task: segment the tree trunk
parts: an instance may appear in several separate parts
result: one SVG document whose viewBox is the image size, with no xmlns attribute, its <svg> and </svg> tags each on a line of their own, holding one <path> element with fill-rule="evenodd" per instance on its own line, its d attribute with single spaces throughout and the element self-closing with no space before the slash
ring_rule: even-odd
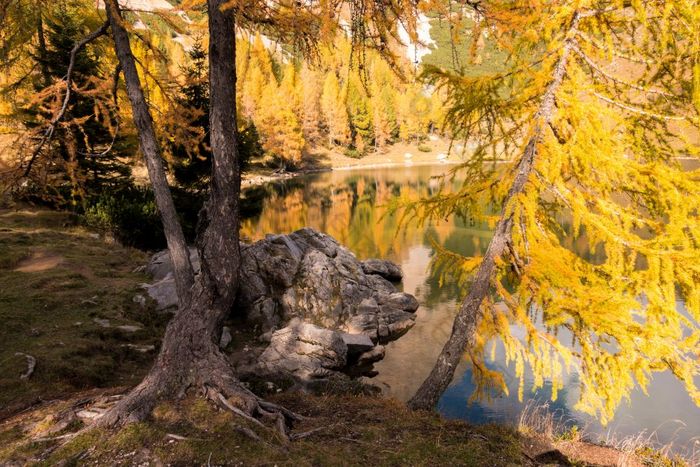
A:
<svg viewBox="0 0 700 467">
<path fill-rule="evenodd" d="M 467 297 L 463 302 L 453 324 L 451 335 L 443 348 L 433 369 L 416 393 L 408 402 L 409 408 L 416 410 L 430 410 L 434 408 L 453 378 L 455 370 L 465 350 L 473 345 L 477 326 L 481 317 L 481 304 L 491 288 L 497 258 L 502 256 L 511 240 L 513 221 L 513 214 L 507 214 L 508 205 L 513 198 L 523 192 L 533 168 L 539 141 L 543 133 L 543 128 L 551 124 L 554 110 L 555 96 L 565 75 L 567 63 L 573 46 L 573 39 L 567 38 L 558 61 L 554 67 L 552 78 L 543 95 L 535 119 L 535 129 L 518 164 L 516 176 L 505 200 L 502 214 Z M 575 12 L 568 31 L 575 29 L 579 21 L 579 14 Z"/>
<path fill-rule="evenodd" d="M 197 246 L 201 259 L 201 271 L 195 281 L 190 297 L 168 325 L 157 360 L 146 378 L 129 394 L 100 419 L 98 423 L 103 426 L 116 426 L 145 418 L 159 400 L 179 396 L 192 387 L 200 388 L 210 398 L 249 420 L 260 418 L 272 420 L 284 434 L 286 430 L 286 419 L 295 419 L 294 415 L 278 406 L 262 401 L 240 384 L 227 357 L 219 349 L 222 321 L 234 305 L 238 286 L 240 258 L 239 233 L 239 209 L 240 175 L 238 159 L 235 88 L 235 39 L 233 10 L 221 11 L 220 6 L 227 0 L 208 0 L 210 43 L 209 49 L 210 71 L 210 114 L 212 157 L 212 173 L 209 199 L 200 213 Z"/>
<path fill-rule="evenodd" d="M 168 247 L 172 261 L 177 291 L 181 307 L 187 302 L 194 279 L 194 275 L 184 235 L 175 210 L 151 116 L 145 99 L 127 31 L 124 26 L 120 8 L 116 0 L 105 0 L 105 6 L 113 37 L 117 55 L 123 74 L 132 108 L 133 119 L 138 131 L 141 151 L 143 152 L 156 202 L 161 218 Z"/>
<path fill-rule="evenodd" d="M 51 85 L 51 78 L 48 67 L 47 60 L 47 49 L 45 37 L 42 11 L 40 10 L 38 14 L 37 25 L 38 53 L 44 87 L 47 87 Z"/>
</svg>

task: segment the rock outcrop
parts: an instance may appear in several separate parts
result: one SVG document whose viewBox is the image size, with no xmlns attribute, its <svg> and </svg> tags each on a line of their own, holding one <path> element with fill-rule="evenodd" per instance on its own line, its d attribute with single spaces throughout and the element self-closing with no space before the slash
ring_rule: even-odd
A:
<svg viewBox="0 0 700 467">
<path fill-rule="evenodd" d="M 418 302 L 413 296 L 398 291 L 392 282 L 402 278 L 400 267 L 388 261 L 376 259 L 360 262 L 354 254 L 327 235 L 308 228 L 286 235 L 271 235 L 251 245 L 242 245 L 241 278 L 236 310 L 261 331 L 262 340 L 270 342 L 258 359 L 259 368 L 266 374 L 280 373 L 300 381 L 308 381 L 346 374 L 372 374 L 371 364 L 384 357 L 384 348 L 381 344 L 399 337 L 413 326 Z M 168 250 L 153 255 L 147 269 L 156 282 L 143 286 L 157 303 L 158 309 L 175 309 L 177 298 Z M 196 272 L 200 269 L 196 250 L 191 249 L 191 258 Z"/>
<path fill-rule="evenodd" d="M 414 297 L 397 291 L 394 285 L 382 276 L 400 277 L 400 267 L 388 261 L 371 260 L 371 266 L 365 267 L 366 262 L 361 262 L 347 249 L 337 243 L 332 237 L 310 229 L 303 229 L 288 235 L 271 235 L 260 241 L 245 247 L 242 252 L 241 285 L 238 304 L 251 321 L 261 326 L 264 331 L 279 329 L 294 318 L 326 328 L 366 334 L 374 341 L 394 339 L 412 326 L 418 303 Z"/>
</svg>

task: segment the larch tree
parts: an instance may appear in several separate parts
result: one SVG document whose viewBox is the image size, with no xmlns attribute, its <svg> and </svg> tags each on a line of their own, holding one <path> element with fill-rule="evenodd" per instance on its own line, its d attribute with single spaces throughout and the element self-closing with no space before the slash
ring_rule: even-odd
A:
<svg viewBox="0 0 700 467">
<path fill-rule="evenodd" d="M 273 156 L 284 166 L 289 165 L 294 166 L 300 163 L 305 143 L 299 118 L 295 111 L 294 87 L 283 81 L 282 85 L 278 86 L 276 80 L 271 80 L 264 89 L 262 97 L 259 103 L 259 110 L 256 116 L 256 126 L 260 134 L 263 149 L 269 154 Z"/>
<path fill-rule="evenodd" d="M 115 187 L 129 182 L 129 169 L 118 161 L 118 137 L 117 74 L 114 69 L 114 57 L 103 49 L 106 28 L 94 10 L 94 4 L 85 0 L 73 0 L 57 4 L 43 1 L 14 0 L 5 4 L 0 15 L 0 62 L 4 70 L 0 81 L 0 119 L 3 123 L 1 157 L 10 167 L 1 173 L 3 190 L 19 190 L 24 195 L 39 196 L 59 207 L 67 202 L 76 207 L 82 203 L 87 195 L 94 195 L 100 185 Z"/>
<path fill-rule="evenodd" d="M 382 60 L 374 60 L 372 64 L 372 69 L 371 73 L 372 79 L 370 87 L 371 95 L 372 118 L 375 148 L 383 148 L 396 136 L 398 128 L 397 125 L 394 93 L 396 92 L 394 85 L 397 80 L 396 76 L 386 63 Z"/>
<path fill-rule="evenodd" d="M 301 97 L 301 118 L 302 130 L 304 138 L 309 144 L 315 144 L 319 142 L 321 137 L 320 133 L 321 119 L 320 103 L 322 88 L 322 83 L 320 73 L 307 65 L 303 64 L 300 74 L 299 84 Z"/>
<path fill-rule="evenodd" d="M 366 87 L 359 73 L 351 73 L 348 77 L 346 102 L 347 110 L 350 120 L 352 142 L 356 149 L 361 153 L 365 153 L 368 147 L 373 143 L 374 137 L 372 117 L 373 116 L 369 97 L 365 89 Z"/>
<path fill-rule="evenodd" d="M 480 143 L 469 161 L 455 171 L 467 177 L 459 189 L 446 188 L 435 197 L 403 203 L 422 222 L 451 215 L 470 215 L 493 223 L 495 232 L 483 257 L 466 258 L 445 250 L 438 251 L 435 261 L 464 286 L 465 296 L 454 322 L 452 332 L 429 376 L 408 404 L 415 409 L 432 409 L 450 382 L 465 351 L 480 389 L 505 386 L 502 376 L 486 367 L 487 346 L 500 339 L 509 362 L 514 362 L 522 395 L 526 365 L 533 370 L 535 388 L 542 387 L 546 378 L 552 381 L 553 398 L 561 388 L 563 371 L 577 371 L 581 387 L 578 407 L 608 422 L 619 404 L 636 387 L 646 388 L 654 373 L 668 370 L 681 381 L 694 401 L 700 405 L 698 386 L 700 335 L 700 177 L 697 167 L 684 167 L 681 158 L 697 165 L 700 104 L 700 4 L 694 0 L 674 0 L 665 2 L 589 1 L 545 2 L 515 1 L 468 2 L 481 26 L 510 57 L 504 72 L 476 77 L 434 68 L 427 70 L 428 80 L 448 96 L 446 122 L 455 137 Z M 571 247 L 571 239 L 580 239 L 589 246 L 584 252 Z M 523 339 L 512 334 L 515 327 L 526 331 Z M 492 164 L 497 157 L 506 163 Z"/>
<path fill-rule="evenodd" d="M 333 145 L 337 144 L 344 145 L 348 143 L 349 135 L 349 123 L 345 101 L 338 78 L 332 70 L 326 77 L 323 86 L 323 91 L 321 97 L 321 107 L 326 126 L 329 144 Z"/>
</svg>

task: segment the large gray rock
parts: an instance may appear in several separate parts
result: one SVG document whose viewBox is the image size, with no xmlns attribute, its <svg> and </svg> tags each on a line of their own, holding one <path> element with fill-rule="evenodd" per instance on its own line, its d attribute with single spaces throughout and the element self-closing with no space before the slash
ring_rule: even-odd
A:
<svg viewBox="0 0 700 467">
<path fill-rule="evenodd" d="M 329 236 L 310 229 L 303 229 L 288 235 L 271 235 L 262 240 L 244 248 L 242 252 L 241 287 L 237 306 L 246 312 L 246 316 L 266 331 L 282 327 L 294 317 L 326 328 L 343 330 L 349 333 L 364 333 L 375 341 L 392 339 L 413 325 L 417 302 L 414 297 L 397 291 L 393 284 L 380 275 L 366 273 L 362 263 L 349 251 Z M 386 269 L 400 270 L 395 264 L 386 262 Z M 380 332 L 380 326 L 386 326 L 389 332 Z"/>
<path fill-rule="evenodd" d="M 282 373 L 303 381 L 314 380 L 343 372 L 350 374 L 362 374 L 372 362 L 383 357 L 384 349 L 380 344 L 399 337 L 413 326 L 418 302 L 413 296 L 398 291 L 390 281 L 402 278 L 400 268 L 391 262 L 380 260 L 358 261 L 354 254 L 329 236 L 307 228 L 288 235 L 271 235 L 251 245 L 242 245 L 239 294 L 235 309 L 260 329 L 261 341 L 270 343 L 259 358 L 258 364 L 264 373 Z M 169 253 L 165 251 L 154 255 L 147 268 L 157 282 L 143 286 L 158 305 L 158 309 L 173 309 L 178 305 Z M 195 271 L 199 270 L 199 261 L 196 250 L 190 252 Z M 347 368 L 359 362 L 364 369 L 358 372 Z"/>
<path fill-rule="evenodd" d="M 175 281 L 172 271 L 166 274 L 165 276 L 151 284 L 142 284 L 142 288 L 144 288 L 149 296 L 154 300 L 158 311 L 175 309 L 178 305 L 178 298 Z"/>
</svg>

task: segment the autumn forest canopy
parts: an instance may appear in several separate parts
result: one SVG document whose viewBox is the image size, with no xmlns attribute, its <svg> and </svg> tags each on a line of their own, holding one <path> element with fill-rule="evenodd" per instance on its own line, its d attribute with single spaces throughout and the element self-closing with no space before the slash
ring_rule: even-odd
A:
<svg viewBox="0 0 700 467">
<path fill-rule="evenodd" d="M 458 291 L 454 325 L 432 371 L 408 403 L 410 409 L 433 409 L 465 358 L 472 369 L 477 398 L 509 389 L 502 373 L 486 363 L 497 342 L 516 369 L 520 395 L 532 389 L 524 376 L 531 370 L 535 389 L 550 383 L 555 399 L 566 375 L 577 373 L 581 390 L 577 407 L 607 423 L 634 389 L 646 389 L 656 373 L 669 372 L 700 407 L 700 4 L 697 0 L 449 1 L 362 0 L 305 2 L 281 0 L 181 1 L 0 0 L 0 202 L 26 203 L 70 212 L 91 228 L 110 233 L 121 243 L 150 251 L 167 246 L 173 259 L 180 309 L 170 323 L 152 371 L 100 423 L 113 427 L 146 417 L 157 402 L 193 386 L 204 387 L 207 398 L 266 424 L 290 422 L 294 415 L 253 395 L 239 384 L 225 355 L 216 348 L 224 318 L 235 305 L 240 257 L 238 233 L 246 195 L 240 191 L 241 176 L 301 173 L 341 156 L 357 161 L 402 147 L 430 151 L 430 140 L 445 140 L 455 161 L 430 191 L 401 190 L 383 198 L 385 214 L 396 219 L 396 233 L 456 217 L 486 224 L 494 231 L 482 256 L 464 256 L 434 241 L 430 268 Z M 203 272 L 195 274 L 186 245 L 197 245 Z"/>
</svg>

